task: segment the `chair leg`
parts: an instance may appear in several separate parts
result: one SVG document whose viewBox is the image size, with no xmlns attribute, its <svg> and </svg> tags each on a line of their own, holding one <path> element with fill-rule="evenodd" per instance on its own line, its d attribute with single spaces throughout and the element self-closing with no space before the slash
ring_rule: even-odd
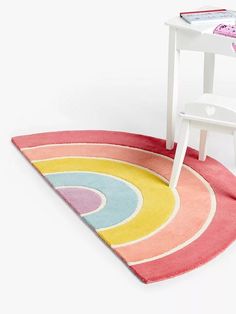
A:
<svg viewBox="0 0 236 314">
<path fill-rule="evenodd" d="M 176 188 L 180 174 L 183 162 L 186 152 L 188 142 L 189 134 L 189 121 L 185 120 L 182 121 L 181 130 L 179 135 L 179 139 L 175 156 L 172 171 L 169 186 L 172 188 Z"/>
<path fill-rule="evenodd" d="M 201 130 L 200 134 L 200 138 L 199 153 L 199 160 L 201 161 L 205 161 L 207 154 L 207 138 L 208 134 L 207 130 Z"/>
</svg>

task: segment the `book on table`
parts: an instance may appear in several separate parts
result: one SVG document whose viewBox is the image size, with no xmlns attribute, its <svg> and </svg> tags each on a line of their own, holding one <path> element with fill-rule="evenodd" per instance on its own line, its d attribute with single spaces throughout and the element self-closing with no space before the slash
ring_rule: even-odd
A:
<svg viewBox="0 0 236 314">
<path fill-rule="evenodd" d="M 236 38 L 236 25 L 219 24 L 214 30 L 213 33 L 216 34 L 225 36 L 230 37 Z"/>
<path fill-rule="evenodd" d="M 215 23 L 213 24 L 220 23 L 226 23 L 235 24 L 236 18 L 236 13 L 232 11 L 224 9 L 217 9 L 213 10 L 206 10 L 198 11 L 186 12 L 182 12 L 180 13 L 180 17 L 190 24 L 207 23 Z"/>
</svg>

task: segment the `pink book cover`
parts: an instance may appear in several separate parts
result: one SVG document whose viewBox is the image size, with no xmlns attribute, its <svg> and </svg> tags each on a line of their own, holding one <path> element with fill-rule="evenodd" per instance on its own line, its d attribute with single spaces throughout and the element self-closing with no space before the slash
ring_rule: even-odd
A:
<svg viewBox="0 0 236 314">
<path fill-rule="evenodd" d="M 222 24 L 218 25 L 215 29 L 213 33 L 216 34 L 217 34 L 230 37 L 236 38 L 236 25 L 231 25 Z"/>
</svg>

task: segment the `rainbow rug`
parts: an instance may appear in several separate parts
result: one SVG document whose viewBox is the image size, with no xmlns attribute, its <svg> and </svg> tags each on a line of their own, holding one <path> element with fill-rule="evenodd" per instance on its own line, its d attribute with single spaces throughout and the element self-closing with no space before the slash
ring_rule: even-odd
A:
<svg viewBox="0 0 236 314">
<path fill-rule="evenodd" d="M 163 280 L 183 273 L 193 269 L 205 263 L 217 255 L 231 243 L 236 237 L 236 177 L 218 162 L 210 158 L 203 162 L 197 161 L 197 152 L 192 149 L 188 149 L 178 186 L 176 190 L 171 190 L 168 186 L 174 155 L 174 151 L 167 151 L 163 140 L 141 135 L 120 132 L 98 131 L 65 131 L 14 137 L 13 141 L 22 153 L 43 176 L 57 192 L 73 209 L 97 234 L 128 266 L 143 282 L 148 283 Z"/>
</svg>

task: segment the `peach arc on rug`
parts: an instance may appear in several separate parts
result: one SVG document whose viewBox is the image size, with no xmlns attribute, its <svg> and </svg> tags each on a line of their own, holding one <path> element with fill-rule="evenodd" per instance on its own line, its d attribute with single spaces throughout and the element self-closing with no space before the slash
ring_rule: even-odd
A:
<svg viewBox="0 0 236 314">
<path fill-rule="evenodd" d="M 165 150 L 165 141 L 157 138 L 130 133 L 107 131 L 62 131 L 14 137 L 13 142 L 21 152 L 58 193 L 72 208 L 124 262 L 134 274 L 145 283 L 150 283 L 176 276 L 191 270 L 209 261 L 222 251 L 236 239 L 236 177 L 216 160 L 208 157 L 205 162 L 199 162 L 197 152 L 189 148 L 186 155 L 179 182 L 176 190 L 170 189 L 168 185 L 174 157 L 174 151 Z"/>
</svg>

